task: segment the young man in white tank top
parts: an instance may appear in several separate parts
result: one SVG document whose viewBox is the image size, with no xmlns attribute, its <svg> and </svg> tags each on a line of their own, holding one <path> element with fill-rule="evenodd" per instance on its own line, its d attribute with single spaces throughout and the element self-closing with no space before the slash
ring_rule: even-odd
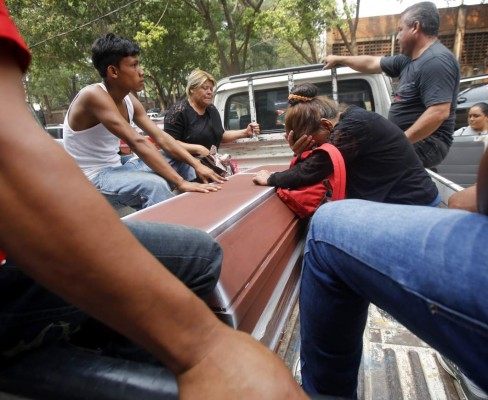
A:
<svg viewBox="0 0 488 400">
<path fill-rule="evenodd" d="M 138 209 L 147 207 L 174 196 L 172 190 L 177 189 L 181 192 L 216 192 L 220 187 L 208 182 L 223 183 L 223 179 L 210 169 L 202 164 L 165 132 L 159 129 L 154 122 L 150 120 L 139 100 L 131 93 L 142 90 L 144 83 L 144 73 L 139 62 L 140 48 L 136 43 L 109 33 L 97 39 L 92 48 L 92 61 L 102 78 L 103 83 L 88 86 L 81 90 L 71 104 L 65 119 L 63 128 L 64 144 L 67 151 L 75 160 L 88 178 L 100 192 L 122 204 Z M 119 153 L 120 140 L 124 141 L 137 156 L 123 164 Z M 163 151 L 159 151 L 148 138 L 141 135 L 131 126 L 132 122 L 148 134 Z M 190 182 L 198 176 L 203 183 Z"/>
</svg>

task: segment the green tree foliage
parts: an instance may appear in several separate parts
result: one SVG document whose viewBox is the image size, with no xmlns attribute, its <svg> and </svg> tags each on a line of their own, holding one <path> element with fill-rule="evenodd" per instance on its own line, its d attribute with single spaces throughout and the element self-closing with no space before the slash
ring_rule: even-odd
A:
<svg viewBox="0 0 488 400">
<path fill-rule="evenodd" d="M 215 46 L 220 64 L 222 75 L 231 75 L 240 73 L 245 70 L 248 61 L 251 43 L 256 40 L 255 20 L 261 9 L 264 0 L 255 1 L 257 2 L 234 0 L 183 0 L 184 3 L 198 14 L 203 22 L 205 29 L 209 32 L 210 38 Z"/>
<path fill-rule="evenodd" d="M 119 30 L 124 30 L 124 26 L 119 26 L 119 20 L 115 14 L 110 15 L 112 1 L 93 0 L 87 1 L 70 0 L 61 2 L 54 0 L 7 0 L 7 6 L 10 12 L 32 53 L 32 64 L 28 75 L 30 98 L 41 103 L 47 111 L 68 104 L 80 88 L 88 83 L 94 82 L 99 79 L 91 64 L 90 57 L 90 50 L 93 39 L 105 32 Z M 129 12 L 127 8 L 121 10 L 119 16 Z M 97 20 L 102 14 L 107 16 Z"/>
<path fill-rule="evenodd" d="M 334 7 L 330 9 L 326 16 L 327 20 L 329 21 L 330 27 L 334 27 L 337 28 L 347 48 L 352 55 L 357 55 L 357 49 L 356 34 L 359 17 L 360 4 L 360 0 L 349 2 L 346 0 L 341 0 L 341 7 Z"/>
<path fill-rule="evenodd" d="M 200 68 L 213 73 L 219 70 L 218 60 L 215 55 L 216 51 L 207 31 L 201 24 L 201 20 L 195 11 L 182 6 L 179 2 L 172 1 L 148 3 L 145 15 L 141 17 L 140 25 L 134 37 L 141 47 L 142 51 L 141 57 L 145 72 L 146 86 L 151 95 L 151 88 L 157 96 L 163 108 L 176 101 L 183 96 L 187 76 L 193 69 Z"/>
<path fill-rule="evenodd" d="M 323 37 L 326 27 L 327 18 L 335 9 L 335 1 L 327 0 L 281 0 L 276 2 L 261 13 L 257 22 L 259 28 L 267 41 L 274 43 L 279 43 L 281 49 L 286 51 L 285 45 L 290 46 L 294 51 L 294 56 L 299 55 L 303 63 L 318 63 L 321 55 L 322 48 L 321 37 Z"/>
<path fill-rule="evenodd" d="M 142 96 L 154 99 L 164 108 L 183 97 L 187 75 L 196 67 L 208 71 L 218 78 L 247 71 L 268 69 L 300 63 L 315 63 L 319 61 L 323 47 L 320 41 L 326 26 L 332 26 L 329 20 L 339 21 L 341 14 L 335 12 L 336 0 L 125 0 L 118 2 L 111 0 L 6 0 L 7 6 L 33 54 L 33 62 L 28 75 L 28 93 L 31 101 L 40 102 L 46 111 L 68 104 L 82 86 L 101 80 L 91 65 L 90 50 L 94 39 L 104 33 L 112 32 L 137 41 L 142 48 L 141 61 L 145 71 L 146 89 Z"/>
<path fill-rule="evenodd" d="M 161 1 L 126 0 L 123 4 L 108 0 L 92 0 L 84 1 L 72 0 L 60 2 L 55 0 L 7 0 L 7 4 L 12 16 L 33 54 L 33 62 L 29 72 L 29 97 L 35 101 L 40 101 L 45 109 L 55 108 L 69 103 L 80 88 L 86 85 L 101 80 L 91 64 L 90 51 L 93 41 L 103 33 L 112 32 L 138 41 L 142 49 L 141 60 L 146 72 L 147 83 L 146 88 L 149 95 L 157 98 L 163 107 L 170 103 L 182 95 L 186 77 L 191 70 L 198 67 L 206 69 L 212 72 L 219 71 L 215 48 L 206 29 L 202 27 L 199 15 L 179 2 L 169 0 Z"/>
</svg>

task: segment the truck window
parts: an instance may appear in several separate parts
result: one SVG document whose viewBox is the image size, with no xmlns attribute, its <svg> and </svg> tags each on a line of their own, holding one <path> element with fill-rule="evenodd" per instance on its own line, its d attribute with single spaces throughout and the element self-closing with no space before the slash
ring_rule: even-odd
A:
<svg viewBox="0 0 488 400">
<path fill-rule="evenodd" d="M 263 134 L 281 132 L 284 130 L 284 126 L 286 111 L 288 104 L 288 88 L 284 82 L 282 87 L 260 90 L 255 87 L 254 95 L 255 99 L 256 113 L 257 122 L 259 123 Z M 366 80 L 360 79 L 352 79 L 350 80 L 338 81 L 338 95 L 340 103 L 352 104 L 357 105 L 370 111 L 374 111 L 374 104 L 373 97 L 370 86 Z M 228 98 L 225 106 L 224 121 L 224 125 L 225 129 L 243 129 L 251 122 L 249 102 L 249 96 L 247 90 L 241 93 L 235 94 Z M 319 88 L 319 94 L 332 97 L 332 86 L 331 82 L 313 82 Z M 295 84 L 300 83 L 296 80 Z"/>
</svg>

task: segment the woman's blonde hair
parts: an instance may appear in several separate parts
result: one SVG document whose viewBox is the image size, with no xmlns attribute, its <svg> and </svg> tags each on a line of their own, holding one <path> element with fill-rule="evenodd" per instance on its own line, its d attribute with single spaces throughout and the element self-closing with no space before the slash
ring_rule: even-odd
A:
<svg viewBox="0 0 488 400">
<path fill-rule="evenodd" d="M 289 105 L 286 112 L 285 127 L 287 133 L 293 130 L 295 134 L 295 140 L 304 135 L 311 135 L 321 131 L 321 118 L 332 119 L 338 115 L 339 111 L 337 103 L 333 100 L 325 96 L 317 96 L 318 89 L 315 85 L 306 83 L 297 86 L 292 89 L 288 101 Z"/>
<path fill-rule="evenodd" d="M 196 69 L 191 72 L 188 78 L 186 89 L 186 93 L 189 98 L 191 94 L 190 90 L 198 88 L 202 86 L 206 81 L 210 81 L 215 88 L 217 82 L 213 76 L 207 72 L 202 70 Z"/>
</svg>

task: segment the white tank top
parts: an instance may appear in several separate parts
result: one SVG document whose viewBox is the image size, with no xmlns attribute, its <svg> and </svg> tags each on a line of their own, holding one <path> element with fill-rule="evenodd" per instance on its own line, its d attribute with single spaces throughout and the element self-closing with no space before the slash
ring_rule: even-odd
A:
<svg viewBox="0 0 488 400">
<path fill-rule="evenodd" d="M 69 125 L 68 118 L 73 101 L 70 106 L 64 120 L 63 129 L 63 142 L 66 150 L 76 161 L 89 180 L 94 179 L 103 168 L 110 167 L 122 166 L 119 153 L 120 139 L 112 133 L 101 123 L 82 131 L 73 131 Z M 129 122 L 132 123 L 134 112 L 134 106 L 128 94 L 124 99 L 128 110 Z M 99 85 L 103 90 L 108 91 L 103 83 L 98 83 L 90 86 Z M 84 87 L 75 98 L 80 94 Z"/>
</svg>

